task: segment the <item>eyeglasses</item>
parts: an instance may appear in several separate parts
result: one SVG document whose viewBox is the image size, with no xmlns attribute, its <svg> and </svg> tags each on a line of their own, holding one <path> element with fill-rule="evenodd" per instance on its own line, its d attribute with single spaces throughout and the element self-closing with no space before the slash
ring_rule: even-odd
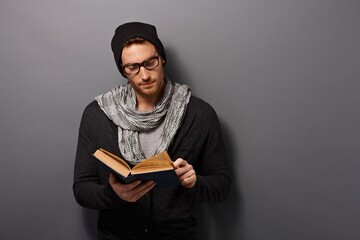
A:
<svg viewBox="0 0 360 240">
<path fill-rule="evenodd" d="M 150 58 L 146 60 L 141 63 L 137 63 L 129 64 L 122 65 L 122 68 L 125 73 L 129 75 L 135 75 L 139 73 L 141 67 L 143 66 L 145 69 L 150 70 L 154 69 L 155 68 L 159 65 L 159 55 L 151 57 Z"/>
</svg>

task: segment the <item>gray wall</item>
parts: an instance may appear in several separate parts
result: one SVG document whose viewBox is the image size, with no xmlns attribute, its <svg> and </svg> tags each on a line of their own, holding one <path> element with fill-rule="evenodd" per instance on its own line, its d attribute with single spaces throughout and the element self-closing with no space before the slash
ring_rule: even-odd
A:
<svg viewBox="0 0 360 240">
<path fill-rule="evenodd" d="M 97 95 L 124 81 L 117 71 L 110 48 L 110 40 L 117 25 L 126 21 L 139 20 L 155 24 L 169 56 L 167 71 L 173 80 L 190 84 L 195 94 L 211 103 L 220 117 L 233 176 L 232 192 L 228 200 L 219 204 L 209 203 L 200 207 L 197 214 L 201 222 L 199 228 L 200 239 L 287 240 L 321 239 L 348 240 L 360 239 L 360 192 L 359 162 L 360 150 L 360 93 L 360 1 L 356 0 L 254 0 L 220 1 L 215 0 L 177 1 L 166 0 L 152 1 L 120 1 L 68 0 L 56 1 L 34 0 L 0 0 L 0 111 L 1 159 L 0 176 L 0 239 L 94 239 L 96 212 L 83 209 L 75 203 L 72 193 L 72 174 L 79 122 L 84 107 Z"/>
</svg>

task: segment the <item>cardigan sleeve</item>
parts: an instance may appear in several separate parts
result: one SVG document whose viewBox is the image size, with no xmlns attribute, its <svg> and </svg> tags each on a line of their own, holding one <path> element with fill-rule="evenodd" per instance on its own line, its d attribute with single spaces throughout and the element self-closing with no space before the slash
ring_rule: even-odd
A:
<svg viewBox="0 0 360 240">
<path fill-rule="evenodd" d="M 81 206 L 93 209 L 109 209 L 126 204 L 126 202 L 119 198 L 113 190 L 108 182 L 106 183 L 101 182 L 98 173 L 98 165 L 92 154 L 98 147 L 96 143 L 97 133 L 97 129 L 100 124 L 99 119 L 102 119 L 93 103 L 88 105 L 83 114 L 80 125 L 74 170 L 73 192 L 76 200 Z"/>
<path fill-rule="evenodd" d="M 194 187 L 187 190 L 194 195 L 196 200 L 201 201 L 223 201 L 228 195 L 230 187 L 230 180 L 225 151 L 222 138 L 220 125 L 218 117 L 214 109 L 206 102 L 199 98 L 192 96 L 189 103 L 182 125 L 177 135 L 169 149 L 173 159 L 182 158 L 186 160 L 193 166 L 197 176 L 197 180 Z"/>
<path fill-rule="evenodd" d="M 197 178 L 197 182 L 195 186 L 196 198 L 200 201 L 213 201 L 217 202 L 222 201 L 228 196 L 231 181 L 229 175 L 226 156 L 222 138 L 220 124 L 215 111 L 210 107 L 202 124 L 202 125 L 207 127 L 203 129 L 203 133 L 205 136 L 205 140 L 200 152 L 200 155 L 196 166 Z"/>
</svg>

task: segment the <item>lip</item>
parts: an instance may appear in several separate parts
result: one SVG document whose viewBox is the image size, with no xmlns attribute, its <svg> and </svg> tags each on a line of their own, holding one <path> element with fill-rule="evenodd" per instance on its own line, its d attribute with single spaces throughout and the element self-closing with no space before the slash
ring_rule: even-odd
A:
<svg viewBox="0 0 360 240">
<path fill-rule="evenodd" d="M 147 83 L 142 83 L 139 85 L 144 86 L 148 86 L 153 84 L 156 82 L 145 82 Z"/>
</svg>

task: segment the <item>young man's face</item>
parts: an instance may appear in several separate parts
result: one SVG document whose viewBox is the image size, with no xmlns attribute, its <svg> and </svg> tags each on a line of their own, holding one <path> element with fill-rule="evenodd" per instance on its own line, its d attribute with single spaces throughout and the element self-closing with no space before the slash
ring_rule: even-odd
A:
<svg viewBox="0 0 360 240">
<path fill-rule="evenodd" d="M 133 75 L 126 74 L 127 78 L 134 89 L 136 94 L 138 98 L 147 99 L 152 98 L 157 100 L 161 97 L 162 91 L 164 87 L 164 61 L 160 56 L 158 59 L 159 65 L 153 69 L 149 70 L 142 66 L 137 74 Z M 136 43 L 131 45 L 124 48 L 123 49 L 121 58 L 123 66 L 136 63 L 141 63 L 159 55 L 154 45 L 146 41 L 140 44 Z"/>
</svg>

